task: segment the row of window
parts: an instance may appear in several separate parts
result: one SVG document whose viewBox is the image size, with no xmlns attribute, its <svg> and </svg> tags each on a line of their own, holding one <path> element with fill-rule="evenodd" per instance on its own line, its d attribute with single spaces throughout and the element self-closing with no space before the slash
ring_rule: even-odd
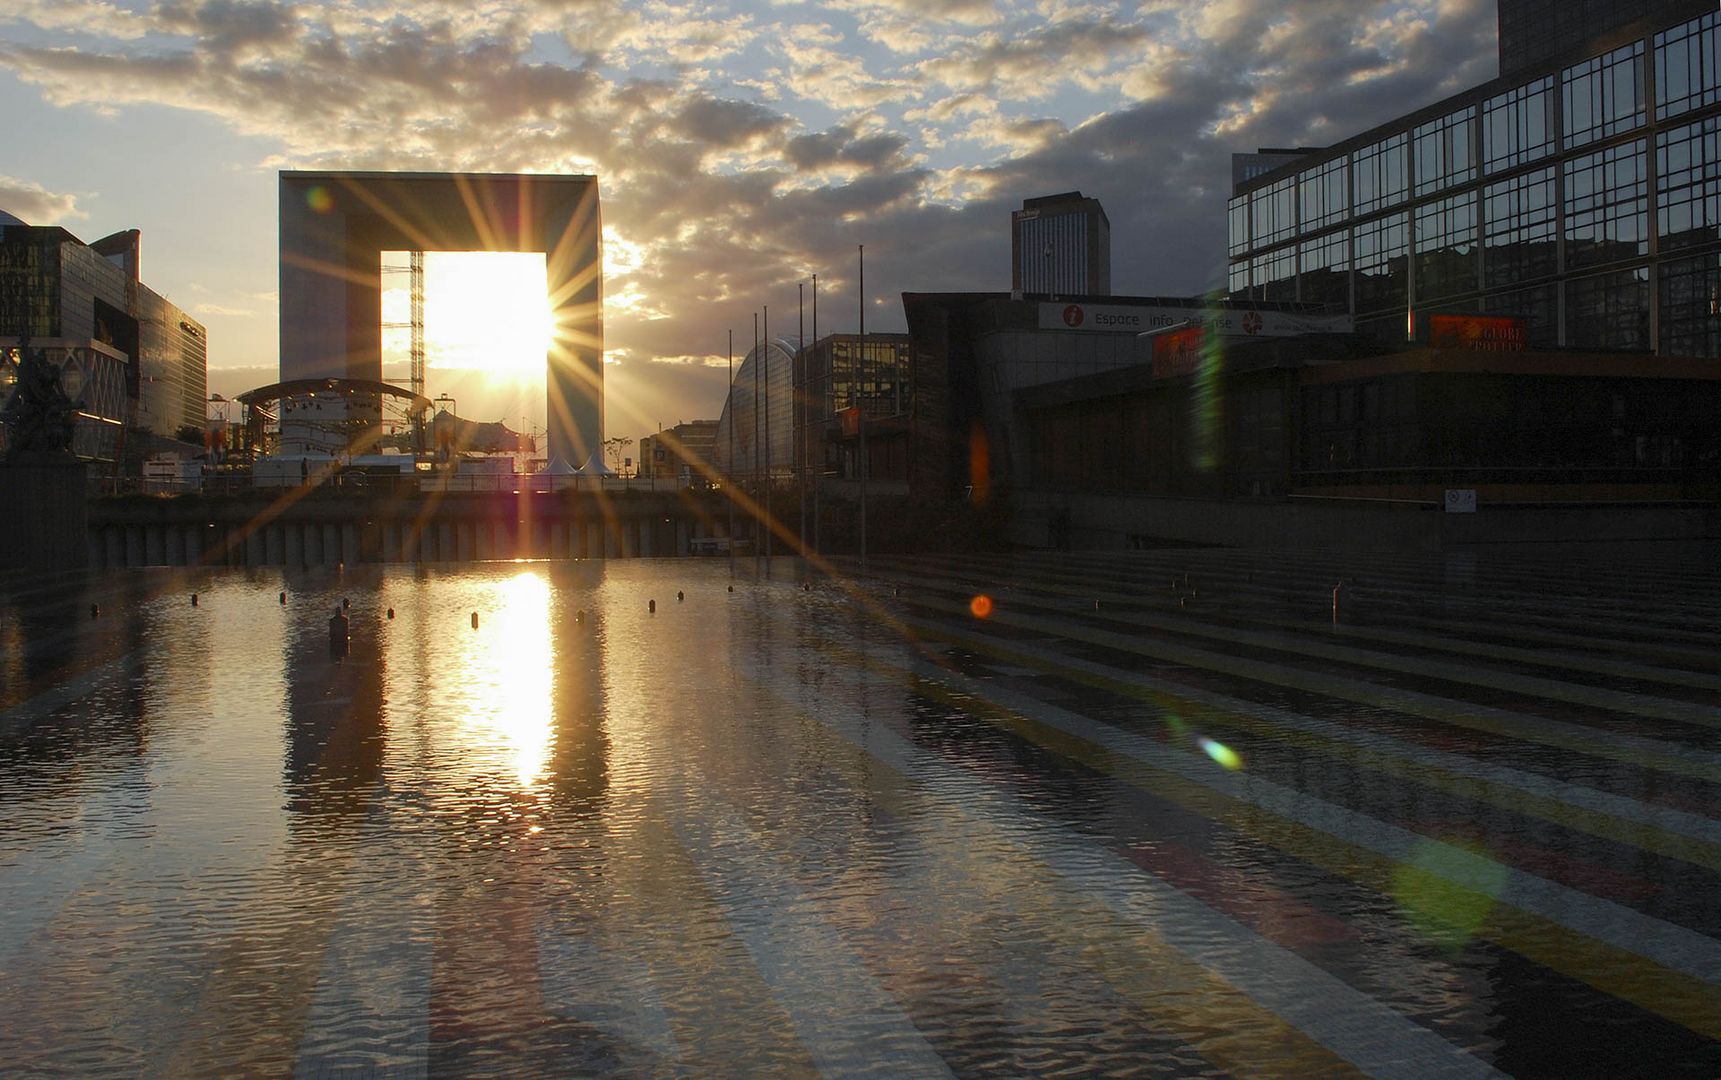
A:
<svg viewBox="0 0 1721 1080">
<path fill-rule="evenodd" d="M 1297 235 L 1318 231 L 1352 216 L 1362 216 L 1420 197 L 1527 164 L 1641 127 L 1646 121 L 1646 42 L 1639 40 L 1607 53 L 1502 93 L 1340 157 L 1329 160 L 1230 202 L 1230 254 L 1271 246 Z M 1656 116 L 1668 120 L 1720 101 L 1721 12 L 1714 12 L 1653 36 Z"/>
<path fill-rule="evenodd" d="M 1463 193 L 1273 250 L 1232 265 L 1232 289 L 1262 299 L 1329 303 L 1363 313 L 1402 305 L 1408 301 L 1413 277 L 1415 298 L 1425 301 L 1551 277 L 1560 271 L 1560 239 L 1564 240 L 1564 270 L 1580 271 L 1647 256 L 1652 229 L 1646 140 L 1603 149 Z M 1658 134 L 1654 224 L 1662 255 L 1721 241 L 1721 116 Z M 1354 267 L 1357 277 L 1354 305 L 1347 273 Z"/>
<path fill-rule="evenodd" d="M 1721 251 L 1661 261 L 1656 268 L 1659 340 L 1651 339 L 1651 268 L 1641 266 L 1514 289 L 1491 291 L 1478 297 L 1416 304 L 1414 309 L 1424 315 L 1451 310 L 1520 316 L 1527 321 L 1529 344 L 1546 347 L 1576 348 L 1649 350 L 1658 345 L 1662 355 L 1721 357 Z M 1357 320 L 1357 330 L 1391 340 L 1404 340 L 1408 328 L 1406 314 L 1410 307 L 1400 283 L 1404 259 L 1358 264 L 1355 281 L 1360 307 L 1364 297 L 1395 297 L 1397 311 Z M 1349 275 L 1324 267 L 1304 272 L 1305 298 L 1310 287 L 1344 289 Z M 1565 304 L 1564 331 L 1562 336 L 1560 303 L 1563 288 Z"/>
</svg>

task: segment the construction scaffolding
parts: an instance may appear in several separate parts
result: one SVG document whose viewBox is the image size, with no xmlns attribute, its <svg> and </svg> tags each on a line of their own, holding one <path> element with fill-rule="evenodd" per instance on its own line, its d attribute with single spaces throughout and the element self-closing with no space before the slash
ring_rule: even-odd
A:
<svg viewBox="0 0 1721 1080">
<path fill-rule="evenodd" d="M 386 265 L 381 268 L 383 273 L 408 273 L 409 279 L 410 314 L 408 323 L 382 323 L 382 329 L 409 329 L 409 389 L 415 396 L 423 397 L 425 390 L 425 253 L 421 251 L 410 251 L 408 267 Z M 421 413 L 415 416 L 413 427 L 413 450 L 415 455 L 422 456 L 426 451 L 424 417 Z"/>
</svg>

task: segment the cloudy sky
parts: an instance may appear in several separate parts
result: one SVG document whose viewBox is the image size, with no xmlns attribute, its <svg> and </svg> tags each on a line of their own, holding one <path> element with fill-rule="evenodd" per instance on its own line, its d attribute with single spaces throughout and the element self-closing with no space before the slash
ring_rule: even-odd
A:
<svg viewBox="0 0 1721 1080">
<path fill-rule="evenodd" d="M 854 248 L 865 243 L 868 329 L 902 329 L 901 291 L 1007 289 L 1010 210 L 1027 197 L 1078 188 L 1102 200 L 1112 224 L 1114 292 L 1145 295 L 1197 293 L 1221 282 L 1230 152 L 1263 146 L 1318 145 L 1345 137 L 1496 74 L 1492 0 L 1007 0 L 712 0 L 342 0 L 293 4 L 234 0 L 0 0 L 0 206 L 35 224 L 59 223 L 87 241 L 128 226 L 144 230 L 144 280 L 209 326 L 211 389 L 231 393 L 276 378 L 276 169 L 396 169 L 594 173 L 600 178 L 606 242 L 606 329 L 612 434 L 716 414 L 724 381 L 725 331 L 750 340 L 753 312 L 770 304 L 774 328 L 791 326 L 798 282 L 821 276 L 820 331 L 853 329 L 859 314 Z"/>
</svg>

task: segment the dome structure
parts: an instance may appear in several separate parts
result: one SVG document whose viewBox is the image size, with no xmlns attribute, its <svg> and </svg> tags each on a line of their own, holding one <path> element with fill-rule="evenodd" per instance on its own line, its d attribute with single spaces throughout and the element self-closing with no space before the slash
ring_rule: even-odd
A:
<svg viewBox="0 0 1721 1080">
<path fill-rule="evenodd" d="M 776 482 L 787 482 L 794 477 L 794 374 L 796 343 L 789 338 L 772 338 L 750 351 L 737 369 L 719 421 L 713 455 L 720 473 L 749 483 L 768 475 Z"/>
</svg>

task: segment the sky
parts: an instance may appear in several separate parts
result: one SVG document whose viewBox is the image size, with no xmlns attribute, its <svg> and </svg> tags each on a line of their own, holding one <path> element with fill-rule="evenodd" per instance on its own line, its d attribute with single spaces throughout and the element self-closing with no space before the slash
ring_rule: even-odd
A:
<svg viewBox="0 0 1721 1080">
<path fill-rule="evenodd" d="M 346 0 L 292 4 L 260 0 L 0 0 L 0 207 L 34 224 L 60 224 L 87 241 L 127 227 L 143 230 L 143 278 L 209 329 L 210 390 L 228 395 L 277 379 L 277 171 L 285 168 L 584 173 L 599 177 L 604 238 L 607 433 L 634 436 L 721 410 L 729 330 L 745 353 L 754 314 L 769 305 L 773 334 L 794 330 L 798 285 L 819 276 L 819 332 L 854 331 L 864 302 L 868 330 L 904 330 L 901 292 L 1008 289 L 1010 211 L 1030 197 L 1077 189 L 1103 202 L 1112 228 L 1114 293 L 1188 296 L 1222 284 L 1230 153 L 1337 141 L 1496 75 L 1493 0 L 1144 0 L 1135 4 L 1070 0 L 763 0 L 683 3 L 670 0 Z M 428 392 L 462 387 L 461 413 L 498 420 L 541 405 L 487 392 L 469 368 L 480 361 L 433 333 Z M 865 244 L 865 298 L 857 288 L 856 249 Z M 433 285 L 427 320 L 445 305 Z"/>
</svg>

